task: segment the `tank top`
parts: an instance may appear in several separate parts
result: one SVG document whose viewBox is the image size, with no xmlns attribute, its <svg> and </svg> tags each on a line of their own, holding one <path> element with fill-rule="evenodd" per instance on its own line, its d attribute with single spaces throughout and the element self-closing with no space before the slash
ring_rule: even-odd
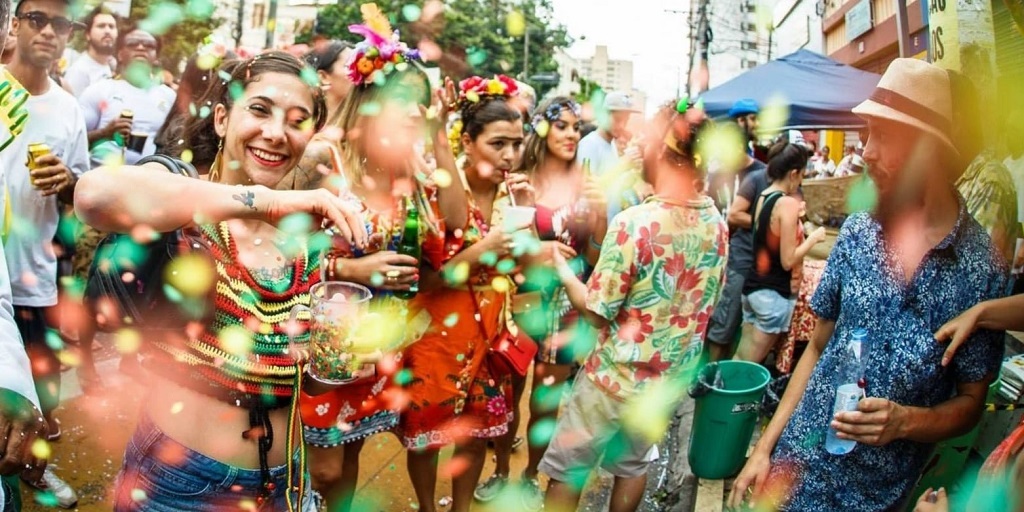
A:
<svg viewBox="0 0 1024 512">
<path fill-rule="evenodd" d="M 757 291 L 766 289 L 773 290 L 783 297 L 788 299 L 791 295 L 791 273 L 782 266 L 780 254 L 781 246 L 781 237 L 771 232 L 771 217 L 777 201 L 785 195 L 780 191 L 774 191 L 766 196 L 762 195 L 764 199 L 762 206 L 754 221 L 754 263 L 744 283 L 743 294 L 747 295 Z"/>
</svg>

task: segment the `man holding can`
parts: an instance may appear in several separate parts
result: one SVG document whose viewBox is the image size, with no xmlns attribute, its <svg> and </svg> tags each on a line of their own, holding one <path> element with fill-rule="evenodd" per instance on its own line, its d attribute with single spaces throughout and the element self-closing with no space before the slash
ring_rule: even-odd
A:
<svg viewBox="0 0 1024 512">
<path fill-rule="evenodd" d="M 49 424 L 50 440 L 60 437 L 60 426 L 51 413 L 59 403 L 61 365 L 56 353 L 61 350 L 47 343 L 47 332 L 51 325 L 56 325 L 57 285 L 57 257 L 51 243 L 56 234 L 60 213 L 58 199 L 66 204 L 72 204 L 76 179 L 89 168 L 85 124 L 75 98 L 50 79 L 48 72 L 61 53 L 74 26 L 69 17 L 69 3 L 61 0 L 22 0 L 15 9 L 12 31 L 17 36 L 17 50 L 5 70 L 31 94 L 26 104 L 28 118 L 23 133 L 0 154 L 0 167 L 6 171 L 11 213 L 15 221 L 4 248 L 6 262 L 10 272 L 14 317 L 29 356 L 42 411 Z M 48 469 L 41 480 L 22 475 L 33 486 L 47 489 L 55 494 L 61 506 L 70 507 L 78 500 L 74 491 Z"/>
<path fill-rule="evenodd" d="M 154 137 L 165 121 L 174 103 L 176 93 L 159 79 L 157 54 L 159 47 L 158 40 L 151 34 L 142 30 L 131 30 L 120 39 L 118 59 L 121 68 L 119 78 L 105 79 L 90 85 L 79 95 L 79 104 L 85 119 L 91 151 L 91 163 L 94 168 L 112 161 L 123 161 L 130 165 L 155 152 Z"/>
</svg>

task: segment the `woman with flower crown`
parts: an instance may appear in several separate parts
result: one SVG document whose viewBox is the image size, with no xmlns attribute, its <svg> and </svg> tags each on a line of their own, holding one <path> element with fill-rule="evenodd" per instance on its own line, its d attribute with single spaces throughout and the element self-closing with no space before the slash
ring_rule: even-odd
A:
<svg viewBox="0 0 1024 512">
<path fill-rule="evenodd" d="M 374 331 L 380 337 L 370 342 L 383 353 L 378 362 L 362 369 L 356 381 L 338 387 L 313 389 L 301 396 L 300 403 L 313 487 L 326 498 L 329 510 L 351 510 L 359 469 L 359 455 L 367 437 L 393 429 L 398 423 L 402 391 L 395 378 L 402 365 L 401 347 L 419 338 L 430 322 L 422 308 L 423 294 L 409 299 L 422 274 L 436 273 L 445 260 L 445 221 L 466 217 L 466 198 L 461 186 L 439 188 L 427 178 L 428 171 L 416 147 L 424 134 L 424 117 L 432 96 L 426 75 L 417 67 L 418 53 L 408 48 L 378 10 L 369 4 L 362 6 L 365 23 L 349 29 L 367 38 L 354 49 L 347 76 L 354 86 L 333 119 L 335 124 L 307 149 L 307 155 L 326 154 L 337 174 L 328 177 L 326 187 L 339 189 L 340 198 L 362 214 L 369 241 L 361 250 L 342 243 L 335 245 L 328 259 L 340 264 L 325 266 L 337 270 L 326 279 L 359 283 L 372 289 L 371 311 L 382 320 Z M 410 214 L 418 215 L 422 260 L 398 253 L 407 218 Z M 430 134 L 438 161 L 454 165 L 444 130 L 434 125 Z M 331 128 L 340 132 L 341 142 L 329 140 Z M 440 116 L 444 116 L 446 101 L 440 101 Z"/>
<path fill-rule="evenodd" d="M 606 199 L 589 175 L 586 162 L 581 165 L 576 159 L 582 121 L 580 105 L 569 98 L 557 97 L 541 104 L 535 111 L 530 124 L 522 167 L 526 171 L 535 190 L 536 229 L 544 248 L 541 255 L 551 255 L 553 243 L 583 279 L 597 259 L 607 226 Z M 523 272 L 525 277 L 514 300 L 516 324 L 541 345 L 536 358 L 530 404 L 530 415 L 527 432 L 529 457 L 519 495 L 526 510 L 541 510 L 544 496 L 537 481 L 537 467 L 547 447 L 547 440 L 537 440 L 535 432 L 538 424 L 555 419 L 560 397 L 579 357 L 587 353 L 594 338 L 594 332 L 581 321 L 570 305 L 549 260 L 532 261 Z M 496 471 L 489 479 L 478 486 L 474 494 L 480 501 L 490 501 L 497 497 L 509 481 L 509 463 L 513 433 L 496 442 Z"/>
<path fill-rule="evenodd" d="M 486 440 L 506 433 L 511 418 L 509 376 L 489 365 L 490 342 L 508 326 L 507 300 L 514 285 L 510 277 L 516 266 L 513 240 L 530 236 L 528 232 L 519 235 L 515 232 L 533 223 L 528 221 L 521 226 L 505 226 L 502 221 L 502 210 L 511 205 L 510 192 L 520 204 L 532 202 L 532 191 L 524 174 L 510 174 L 518 164 L 523 140 L 522 117 L 510 100 L 518 93 L 515 83 L 504 75 L 489 79 L 475 77 L 462 81 L 457 105 L 462 124 L 458 139 L 465 155 L 457 166 L 456 180 L 464 184 L 469 205 L 469 220 L 449 238 L 447 253 L 453 257 L 446 265 L 443 275 L 424 275 L 423 303 L 432 320 L 429 331 L 405 351 L 404 365 L 411 373 L 407 389 L 409 403 L 401 418 L 400 433 L 408 450 L 408 469 L 422 511 L 434 511 L 438 452 L 443 445 L 456 444 L 455 457 L 464 468 L 453 476 L 453 511 L 467 511 L 486 456 Z"/>
</svg>

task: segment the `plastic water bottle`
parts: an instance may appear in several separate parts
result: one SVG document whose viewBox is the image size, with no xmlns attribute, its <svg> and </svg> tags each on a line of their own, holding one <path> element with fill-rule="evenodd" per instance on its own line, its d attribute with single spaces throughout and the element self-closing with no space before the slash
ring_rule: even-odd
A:
<svg viewBox="0 0 1024 512">
<path fill-rule="evenodd" d="M 861 357 L 863 344 L 867 339 L 867 331 L 863 329 L 855 329 L 843 355 L 844 359 L 839 366 L 837 379 L 838 383 L 832 417 L 841 412 L 857 410 L 859 401 L 865 396 L 863 374 L 863 367 Z M 836 455 L 844 455 L 850 453 L 858 444 L 852 440 L 838 438 L 835 430 L 830 425 L 825 442 L 825 448 L 827 452 Z"/>
</svg>

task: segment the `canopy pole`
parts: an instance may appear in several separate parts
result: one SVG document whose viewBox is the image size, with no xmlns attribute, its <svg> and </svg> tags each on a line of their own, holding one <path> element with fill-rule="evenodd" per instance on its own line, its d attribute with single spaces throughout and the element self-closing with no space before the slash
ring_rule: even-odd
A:
<svg viewBox="0 0 1024 512">
<path fill-rule="evenodd" d="M 898 33 L 898 40 L 899 56 L 902 58 L 910 57 L 911 45 L 908 21 L 907 4 L 907 0 L 894 0 L 896 7 L 896 17 Z"/>
</svg>

